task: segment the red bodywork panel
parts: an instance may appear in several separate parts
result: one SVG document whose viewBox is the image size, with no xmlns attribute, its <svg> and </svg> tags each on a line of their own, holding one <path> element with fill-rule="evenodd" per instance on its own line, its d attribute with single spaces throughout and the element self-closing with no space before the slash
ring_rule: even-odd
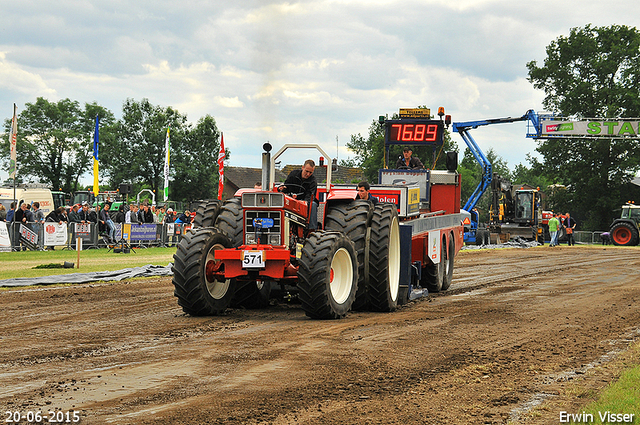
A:
<svg viewBox="0 0 640 425">
<path fill-rule="evenodd" d="M 460 213 L 460 201 L 461 193 L 460 195 L 461 185 L 459 184 L 454 185 L 452 184 L 447 185 L 433 184 L 431 185 L 430 202 L 430 209 L 432 212 L 441 211 L 445 211 L 446 214 Z"/>
<path fill-rule="evenodd" d="M 235 248 L 217 250 L 214 252 L 215 260 L 224 262 L 224 267 L 219 277 L 229 279 L 248 275 L 249 271 L 254 270 L 259 271 L 260 276 L 268 277 L 276 279 L 284 278 L 288 273 L 285 272 L 289 269 L 291 254 L 286 248 L 276 249 L 269 245 L 248 245 Z M 264 256 L 265 268 L 257 269 L 253 268 L 249 269 L 242 267 L 243 263 L 243 252 L 244 250 L 263 251 Z"/>
</svg>

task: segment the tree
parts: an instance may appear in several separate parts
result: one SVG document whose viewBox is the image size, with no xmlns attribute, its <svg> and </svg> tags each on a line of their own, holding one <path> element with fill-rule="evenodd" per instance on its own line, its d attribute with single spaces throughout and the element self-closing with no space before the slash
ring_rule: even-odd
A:
<svg viewBox="0 0 640 425">
<path fill-rule="evenodd" d="M 529 79 L 535 88 L 545 90 L 543 105 L 550 110 L 564 116 L 582 118 L 594 118 L 635 117 L 640 116 L 640 34 L 637 29 L 618 25 L 607 27 L 594 27 L 588 25 L 583 28 L 573 28 L 568 37 L 561 36 L 546 48 L 547 57 L 540 68 L 535 60 L 528 63 Z M 539 140 L 537 150 L 543 157 L 541 171 L 568 188 L 568 202 L 585 229 L 607 229 L 615 215 L 615 211 L 626 200 L 622 192 L 624 185 L 631 180 L 640 167 L 640 145 L 637 140 L 604 138 L 594 139 L 557 139 Z"/>
<path fill-rule="evenodd" d="M 127 99 L 123 105 L 123 117 L 113 128 L 114 137 L 101 145 L 102 149 L 100 155 L 105 171 L 109 178 L 111 187 L 116 187 L 123 182 L 128 182 L 136 184 L 136 189 L 145 188 L 151 189 L 158 196 L 163 186 L 164 178 L 165 148 L 166 129 L 171 126 L 170 137 L 172 146 L 181 146 L 188 130 L 186 122 L 187 117 L 170 107 L 164 107 L 152 105 L 147 98 L 137 102 L 132 99 Z"/>
<path fill-rule="evenodd" d="M 220 146 L 220 133 L 217 127 L 215 119 L 210 114 L 199 119 L 195 127 L 190 129 L 182 139 L 179 145 L 172 146 L 172 163 L 171 167 L 173 178 L 170 184 L 170 196 L 172 200 L 187 201 L 212 198 L 217 195 L 218 183 L 218 168 L 217 159 Z M 226 154 L 225 160 L 229 158 L 229 151 L 225 148 Z"/>
<path fill-rule="evenodd" d="M 77 102 L 67 98 L 54 103 L 40 97 L 33 103 L 26 103 L 25 108 L 18 116 L 19 130 L 17 140 L 18 164 L 18 174 L 22 176 L 32 176 L 56 189 L 61 189 L 66 192 L 77 190 L 80 176 L 89 170 L 92 156 L 92 140 L 95 116 L 99 114 L 108 123 L 114 120 L 112 112 L 94 103 L 86 105 L 83 111 Z M 9 143 L 8 138 L 2 144 L 3 158 L 8 158 Z M 10 127 L 10 120 L 6 120 L 5 125 L 8 131 Z"/>
</svg>

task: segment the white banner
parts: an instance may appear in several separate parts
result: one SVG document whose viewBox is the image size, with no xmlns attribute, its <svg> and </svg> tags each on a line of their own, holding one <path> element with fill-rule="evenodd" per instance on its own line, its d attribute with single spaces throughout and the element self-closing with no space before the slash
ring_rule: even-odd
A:
<svg viewBox="0 0 640 425">
<path fill-rule="evenodd" d="M 11 250 L 11 244 L 9 236 L 9 229 L 8 231 L 9 224 L 5 222 L 0 222 L 0 252 L 12 251 Z"/>
<path fill-rule="evenodd" d="M 625 137 L 638 138 L 640 134 L 640 120 L 630 121 L 611 119 L 613 120 L 595 120 L 573 121 L 542 121 L 542 133 L 545 134 L 561 136 L 562 135 L 591 136 L 600 137 L 604 136 L 609 137 Z"/>
<path fill-rule="evenodd" d="M 44 245 L 46 246 L 65 245 L 67 242 L 67 238 L 68 234 L 67 229 L 67 224 L 65 223 L 61 224 L 53 222 L 44 222 Z"/>
</svg>

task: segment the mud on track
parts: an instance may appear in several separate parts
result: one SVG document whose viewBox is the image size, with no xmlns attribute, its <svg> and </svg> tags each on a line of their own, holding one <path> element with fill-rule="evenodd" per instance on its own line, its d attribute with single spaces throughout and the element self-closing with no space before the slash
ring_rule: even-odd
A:
<svg viewBox="0 0 640 425">
<path fill-rule="evenodd" d="M 123 282 L 0 291 L 0 404 L 5 421 L 8 411 L 58 410 L 79 412 L 83 424 L 309 423 L 314 424 L 436 424 L 511 423 L 557 424 L 560 410 L 577 412 L 586 399 L 573 397 L 567 386 L 576 379 L 597 389 L 613 378 L 598 373 L 598 365 L 640 337 L 640 248 L 541 247 L 527 250 L 513 249 L 462 252 L 456 260 L 452 289 L 412 303 L 393 313 L 352 313 L 340 321 L 314 321 L 307 319 L 298 304 L 283 304 L 263 310 L 231 310 L 223 317 L 194 318 L 183 314 L 174 297 L 170 278 L 146 279 Z"/>
</svg>

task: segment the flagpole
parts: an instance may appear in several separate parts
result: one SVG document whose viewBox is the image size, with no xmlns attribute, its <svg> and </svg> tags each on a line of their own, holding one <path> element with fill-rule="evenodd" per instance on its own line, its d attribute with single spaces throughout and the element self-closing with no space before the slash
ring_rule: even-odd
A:
<svg viewBox="0 0 640 425">
<path fill-rule="evenodd" d="M 165 145 L 165 149 L 166 155 L 165 154 L 164 175 L 164 198 L 165 204 L 168 200 L 169 184 L 169 177 L 170 155 L 170 125 L 167 129 Z"/>
<path fill-rule="evenodd" d="M 94 178 L 93 187 L 94 197 L 97 198 L 99 193 L 99 181 L 98 177 L 99 167 L 99 115 L 96 115 L 95 127 L 93 145 L 93 159 L 94 157 L 93 166 Z"/>
<path fill-rule="evenodd" d="M 16 183 L 17 165 L 17 106 L 14 102 L 13 114 L 11 126 L 10 141 L 10 175 L 13 180 L 13 200 L 16 210 L 17 208 Z"/>
<path fill-rule="evenodd" d="M 224 165 L 225 151 L 224 144 L 223 133 L 221 133 L 221 138 L 220 149 L 217 162 L 218 162 L 219 172 L 218 198 L 218 200 L 221 200 L 224 186 Z"/>
</svg>

